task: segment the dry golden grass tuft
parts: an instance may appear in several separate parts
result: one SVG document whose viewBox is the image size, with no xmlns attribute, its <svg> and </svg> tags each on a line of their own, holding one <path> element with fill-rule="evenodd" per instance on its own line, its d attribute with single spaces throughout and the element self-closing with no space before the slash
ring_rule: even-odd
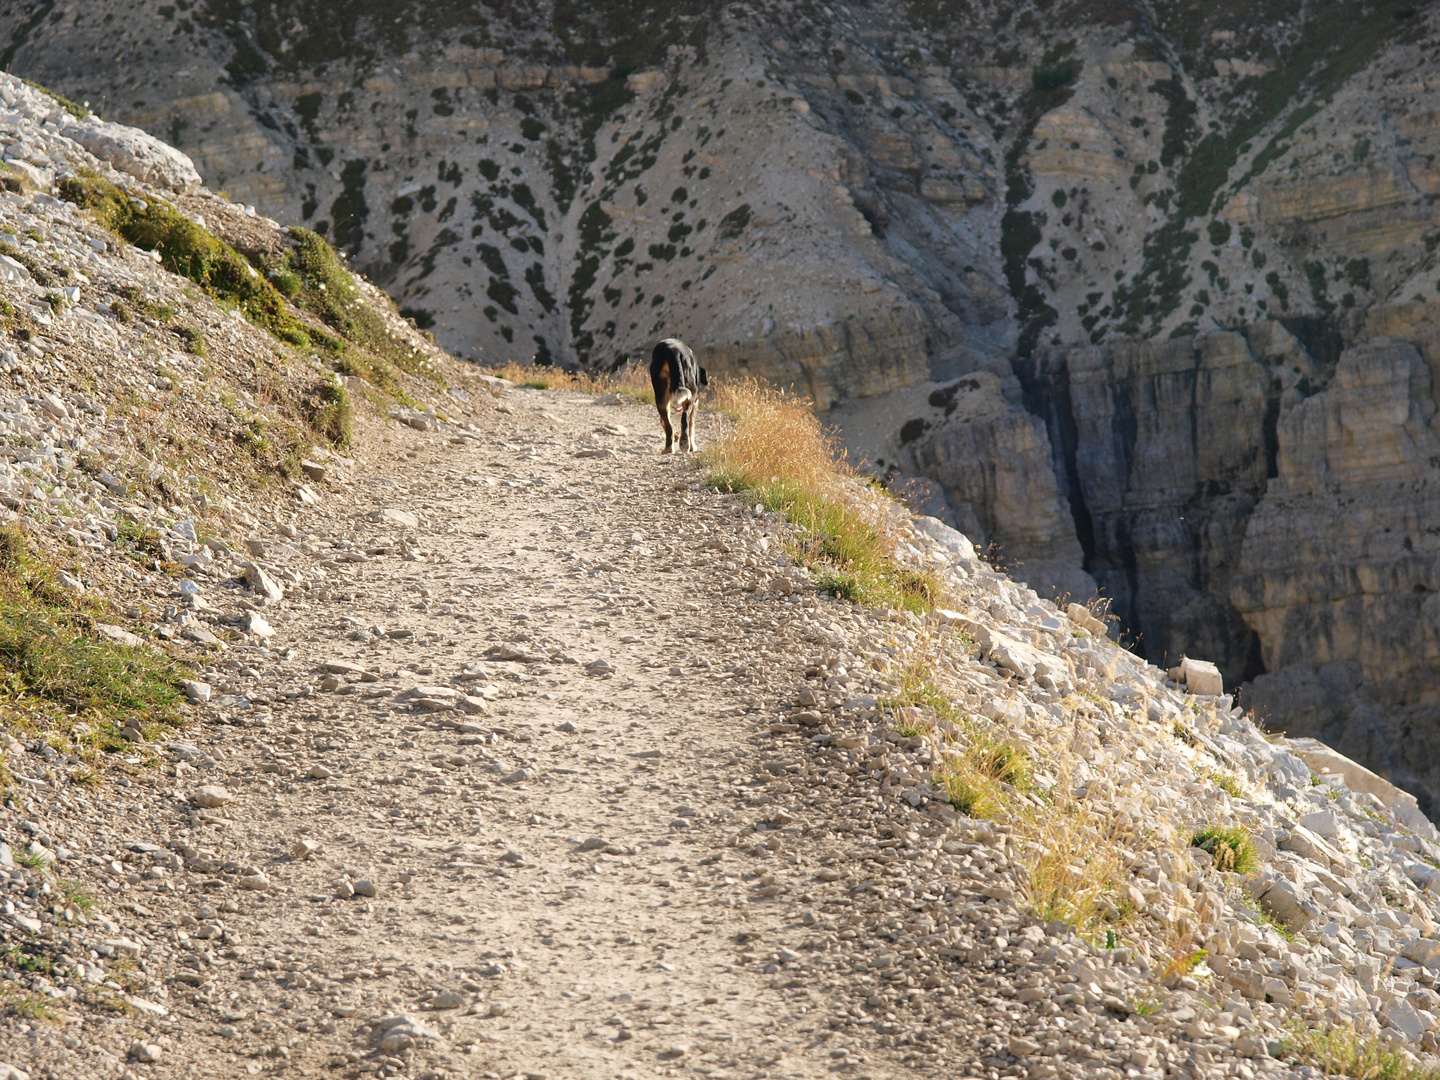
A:
<svg viewBox="0 0 1440 1080">
<path fill-rule="evenodd" d="M 1123 922 L 1128 906 L 1117 893 L 1116 884 L 1123 881 L 1127 867 L 1118 852 L 1130 840 L 1116 818 L 1095 813 L 1084 801 L 1057 795 L 1042 810 L 1032 807 L 1017 820 L 1020 855 L 1028 871 L 1025 886 L 1025 903 L 1044 920 L 1065 922 L 1083 934 L 1100 936 L 1106 927 L 1116 928 Z"/>
<path fill-rule="evenodd" d="M 1322 1029 L 1306 1027 L 1296 1020 L 1282 1040 L 1279 1057 L 1292 1063 L 1312 1066 L 1327 1076 L 1344 1077 L 1353 1080 L 1440 1080 L 1440 1071 L 1416 1062 L 1402 1051 L 1375 1038 L 1363 1035 L 1346 1026 L 1328 1026 Z"/>
<path fill-rule="evenodd" d="M 1097 813 L 1087 801 L 1076 797 L 1064 750 L 1027 749 L 1002 725 L 968 713 L 952 700 L 946 688 L 943 658 L 946 652 L 968 649 L 972 643 L 965 634 L 946 630 L 923 633 L 908 649 L 897 675 L 898 691 L 880 704 L 892 715 L 892 726 L 904 735 L 926 735 L 937 742 L 935 780 L 953 806 L 968 816 L 1008 823 L 1024 877 L 1023 903 L 1045 921 L 1063 921 L 1101 945 L 1115 946 L 1132 912 L 1122 886 L 1129 866 L 1119 852 L 1155 845 L 1119 818 Z"/>
<path fill-rule="evenodd" d="M 763 385 L 753 380 L 716 380 L 712 400 L 734 423 L 729 433 L 703 457 L 711 482 L 725 490 L 746 493 L 771 512 L 780 513 L 800 528 L 793 554 L 816 574 L 823 589 L 852 602 L 926 612 L 940 600 L 940 583 L 933 574 L 906 568 L 895 558 L 896 544 L 887 497 L 863 482 L 847 464 L 836 437 L 824 429 L 804 399 Z"/>
<path fill-rule="evenodd" d="M 968 750 L 944 758 L 937 772 L 937 778 L 951 804 L 962 813 L 974 818 L 999 819 L 1008 817 L 1006 810 L 1009 803 L 1006 793 L 981 753 L 973 753 Z"/>
<path fill-rule="evenodd" d="M 487 369 L 489 374 L 506 379 L 518 385 L 534 389 L 560 389 L 599 394 L 618 393 L 645 404 L 654 404 L 654 396 L 647 369 L 639 363 L 631 363 L 613 373 L 571 372 L 557 367 L 540 365 L 523 365 L 513 360 L 503 365 Z"/>
<path fill-rule="evenodd" d="M 1040 919 L 1068 923 L 1081 935 L 1103 947 L 1119 947 L 1137 915 L 1126 888 L 1133 860 L 1146 850 L 1161 858 L 1182 862 L 1188 858 L 1186 838 L 1142 826 L 1135 817 L 1102 812 L 1074 786 L 1068 747 L 1027 742 L 998 722 L 967 714 L 949 694 L 939 653 L 969 644 L 968 638 L 924 635 L 910 648 L 897 673 L 898 689 L 894 696 L 881 702 L 900 734 L 925 736 L 936 744 L 935 782 L 955 808 L 968 816 L 1006 823 L 1022 873 L 1022 903 Z M 1165 976 L 1186 974 L 1205 956 L 1201 948 L 1214 912 L 1153 910 L 1146 917 L 1158 922 L 1164 953 L 1156 959 Z"/>
</svg>

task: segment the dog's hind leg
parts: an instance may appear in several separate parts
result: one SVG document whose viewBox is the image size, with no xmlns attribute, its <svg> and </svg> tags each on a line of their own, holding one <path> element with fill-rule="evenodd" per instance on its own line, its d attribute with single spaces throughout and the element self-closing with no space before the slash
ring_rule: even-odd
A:
<svg viewBox="0 0 1440 1080">
<path fill-rule="evenodd" d="M 656 395 L 656 406 L 659 413 L 666 440 L 662 454 L 669 454 L 673 452 L 674 430 L 669 415 L 669 404 L 668 395 Z"/>
<path fill-rule="evenodd" d="M 687 402 L 681 409 L 680 418 L 680 450 L 689 451 L 694 449 L 691 427 L 691 402 Z"/>
</svg>

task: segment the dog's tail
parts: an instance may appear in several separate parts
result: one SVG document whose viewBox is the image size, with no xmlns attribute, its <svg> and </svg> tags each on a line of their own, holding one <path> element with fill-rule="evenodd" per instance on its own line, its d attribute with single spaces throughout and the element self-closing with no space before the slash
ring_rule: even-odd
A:
<svg viewBox="0 0 1440 1080">
<path fill-rule="evenodd" d="M 674 391 L 670 399 L 670 406 L 673 411 L 679 411 L 692 400 L 694 396 L 690 388 L 682 387 Z"/>
</svg>

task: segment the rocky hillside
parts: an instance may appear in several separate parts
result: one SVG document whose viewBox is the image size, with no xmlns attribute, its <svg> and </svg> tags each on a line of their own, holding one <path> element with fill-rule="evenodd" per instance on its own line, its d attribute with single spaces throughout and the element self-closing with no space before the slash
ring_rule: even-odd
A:
<svg viewBox="0 0 1440 1080">
<path fill-rule="evenodd" d="M 264 520 L 278 526 L 354 482 L 353 428 L 359 417 L 392 416 L 428 431 L 484 409 L 490 395 L 466 392 L 474 377 L 398 314 L 383 293 L 349 272 L 315 234 L 283 228 L 203 189 L 189 158 L 140 131 L 101 121 L 62 99 L 0 74 L 0 140 L 30 148 L 30 161 L 0 165 L 0 457 L 0 639 L 6 660 L 6 721 L 46 749 L 46 760 L 89 775 L 100 751 L 182 719 L 173 685 L 190 650 L 222 649 L 224 639 L 262 641 L 275 633 L 261 601 L 280 586 L 256 565 L 237 535 Z M 259 599 L 217 608 L 188 578 L 232 573 L 260 587 Z M 135 653 L 142 638 L 113 624 L 123 615 L 164 646 Z M 287 585 L 320 596 L 330 593 L 322 574 Z M 98 629 L 101 658 L 81 662 Z"/>
<path fill-rule="evenodd" d="M 458 3 L 199 0 L 150 5 L 22 0 L 0 12 L 0 64 L 167 138 L 190 154 L 209 184 L 273 217 L 326 234 L 449 347 L 477 357 L 605 366 L 642 351 L 662 328 L 704 349 L 710 368 L 764 375 L 809 392 L 879 469 L 929 478 L 929 503 L 1048 595 L 1104 593 L 1139 649 L 1156 662 L 1207 655 L 1273 723 L 1323 735 L 1432 800 L 1440 789 L 1436 513 L 1427 494 L 1435 469 L 1438 139 L 1434 6 L 1389 0 L 1234 4 L 922 0 L 903 6 L 810 3 L 487 7 Z M 5 156 L 45 167 L 22 143 Z"/>
<path fill-rule="evenodd" d="M 1319 1070 L 1433 1077 L 1440 1029 L 1440 836 L 1408 793 L 1314 740 L 1267 739 L 1202 662 L 1161 671 L 1120 645 L 1082 605 L 1059 606 L 986 563 L 963 534 L 830 473 L 831 498 L 864 507 L 896 570 L 934 590 L 921 613 L 855 605 L 791 558 L 805 531 L 690 474 L 690 458 L 656 458 L 650 408 L 627 397 L 520 388 L 455 364 L 310 231 L 280 226 L 204 189 L 189 158 L 154 139 L 0 74 L 0 137 L 19 154 L 0 174 L 0 654 L 5 662 L 0 865 L 0 1076 L 16 1079 L 296 1071 L 451 1079 L 512 1073 L 610 1076 L 643 1066 L 729 1076 L 867 1067 L 871 1075 L 1101 1076 L 1312 1079 Z M 719 439 L 726 421 L 707 410 L 702 436 Z"/>
</svg>

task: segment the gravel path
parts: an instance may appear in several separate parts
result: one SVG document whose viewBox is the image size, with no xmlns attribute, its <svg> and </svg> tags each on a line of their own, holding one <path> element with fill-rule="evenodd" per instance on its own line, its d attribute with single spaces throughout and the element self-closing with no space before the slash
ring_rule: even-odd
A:
<svg viewBox="0 0 1440 1080">
<path fill-rule="evenodd" d="M 963 819 L 924 791 L 930 758 L 925 740 L 888 733 L 873 707 L 892 655 L 872 616 L 817 592 L 778 551 L 782 525 L 700 484 L 689 457 L 658 457 L 651 408 L 564 393 L 512 390 L 492 426 L 472 436 L 389 428 L 388 467 L 339 488 L 290 528 L 252 538 L 255 557 L 285 598 L 245 600 L 278 629 L 266 646 L 231 645 L 207 672 L 211 696 L 182 740 L 160 748 L 163 767 L 107 780 L 100 796 L 14 797 L 7 812 L 80 848 L 66 863 L 102 901 L 74 930 L 45 931 L 57 986 L 86 988 L 57 1021 L 0 1021 L 0 1058 L 38 1077 L 315 1075 L 431 1077 L 723 1077 L 1052 1076 L 1123 1077 L 1279 1075 L 1284 1067 L 1236 1041 L 1231 1013 L 1206 1026 L 1182 993 L 1163 1016 L 1146 1017 L 1151 985 L 1119 949 L 1106 955 L 1019 913 L 1005 828 Z M 825 642 L 852 640 L 874 670 L 850 674 Z M 701 416 L 700 444 L 715 436 L 715 416 Z"/>
<path fill-rule="evenodd" d="M 420 1076 L 622 1076 L 697 1070 L 709 1076 L 807 1075 L 854 1063 L 862 1075 L 890 1075 L 894 1051 L 834 1041 L 822 1017 L 851 997 L 812 970 L 814 906 L 838 887 L 809 877 L 824 855 L 813 834 L 839 807 L 818 788 L 813 821 L 762 829 L 746 799 L 757 761 L 774 747 L 762 711 L 801 680 L 807 651 L 771 628 L 776 602 L 733 587 L 773 558 L 755 549 L 736 500 L 700 487 L 689 459 L 655 457 L 648 406 L 594 406 L 583 396 L 514 391 L 512 411 L 487 436 L 458 446 L 414 433 L 414 455 L 304 516 L 297 538 L 261 537 L 271 571 L 313 561 L 304 543 L 349 538 L 394 552 L 330 565 L 329 600 L 279 602 L 293 618 L 267 650 L 232 648 L 215 668 L 213 698 L 184 740 L 192 749 L 155 785 L 114 788 L 115 831 L 137 855 L 135 883 L 98 890 L 139 947 L 133 985 L 156 987 L 133 1016 L 90 1016 L 68 1036 L 44 1022 L 5 1040 L 7 1059 L 35 1074 L 113 1076 L 122 1066 L 153 1076 L 233 1076 L 358 1063 L 363 1071 Z M 200 786 L 224 785 L 233 800 L 199 811 L 187 797 Z M 408 1014 L 416 1030 L 373 1033 L 372 1022 Z"/>
<path fill-rule="evenodd" d="M 1266 739 L 1220 689 L 1214 668 L 1191 660 L 1168 676 L 1119 647 L 1085 608 L 1057 606 L 978 560 L 968 540 L 936 521 L 893 512 L 899 559 L 942 580 L 946 607 L 925 618 L 858 608 L 822 595 L 785 556 L 786 525 L 702 486 L 689 458 L 661 458 L 653 410 L 625 399 L 512 389 L 447 360 L 362 284 L 372 309 L 447 385 L 417 379 L 379 421 L 363 378 L 345 380 L 361 411 L 350 459 L 315 446 L 289 482 L 234 447 L 263 449 L 271 421 L 301 416 L 328 367 L 292 356 L 48 194 L 8 191 L 0 199 L 7 294 L 26 308 L 0 356 L 0 520 L 29 532 L 66 591 L 114 614 L 94 632 L 131 649 L 164 647 L 197 663 L 189 727 L 48 730 L 16 696 L 0 750 L 0 1080 L 277 1075 L 362 1077 L 905 1076 L 1214 1080 L 1288 1074 L 1277 1054 L 1288 1027 L 1359 1031 L 1434 1061 L 1440 1038 L 1440 836 L 1408 795 L 1313 740 Z M 276 243 L 278 226 L 211 198 L 185 205 L 245 249 Z M 9 85 L 31 138 L 54 105 Z M 956 813 L 986 789 L 1004 804 L 998 824 Z M 204 357 L 168 346 L 170 317 L 206 342 Z M 1027 904 L 1089 927 L 1090 941 L 1027 913 Z M 99 165 L 50 131 L 44 154 Z M 76 282 L 63 305 L 42 291 L 51 274 Z M 907 681 L 909 708 L 880 709 Z"/>
</svg>

